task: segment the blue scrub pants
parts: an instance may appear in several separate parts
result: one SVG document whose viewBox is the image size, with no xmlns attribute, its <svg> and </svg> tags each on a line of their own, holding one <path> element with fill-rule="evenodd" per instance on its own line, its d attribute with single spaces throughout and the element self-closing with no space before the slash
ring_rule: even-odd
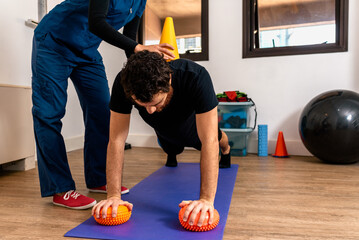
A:
<svg viewBox="0 0 359 240">
<path fill-rule="evenodd" d="M 32 108 L 36 144 L 39 176 L 42 197 L 51 196 L 57 193 L 65 192 L 76 189 L 74 181 L 72 177 L 67 158 L 64 140 L 61 134 L 62 124 L 61 119 L 64 118 L 67 99 L 68 78 L 71 79 L 75 87 L 80 103 L 82 109 L 85 128 L 84 151 L 84 171 L 86 184 L 88 188 L 92 188 L 106 185 L 106 153 L 108 141 L 109 129 L 109 119 L 110 115 L 109 106 L 110 97 L 108 84 L 102 60 L 93 62 L 76 57 L 65 57 L 48 47 L 42 41 L 38 41 L 34 39 L 32 57 L 32 92 L 33 110 Z"/>
</svg>

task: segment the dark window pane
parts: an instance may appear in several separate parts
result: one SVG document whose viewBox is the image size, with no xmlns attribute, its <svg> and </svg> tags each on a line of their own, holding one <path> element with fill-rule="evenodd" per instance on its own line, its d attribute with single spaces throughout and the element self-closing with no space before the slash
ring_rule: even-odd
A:
<svg viewBox="0 0 359 240">
<path fill-rule="evenodd" d="M 249 0 L 243 2 L 243 57 L 254 57 L 319 53 L 347 51 L 348 42 L 348 0 Z"/>
</svg>

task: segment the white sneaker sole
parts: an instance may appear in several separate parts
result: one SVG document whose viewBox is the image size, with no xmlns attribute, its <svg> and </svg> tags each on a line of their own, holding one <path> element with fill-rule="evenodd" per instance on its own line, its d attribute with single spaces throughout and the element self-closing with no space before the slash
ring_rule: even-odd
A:
<svg viewBox="0 0 359 240">
<path fill-rule="evenodd" d="M 103 190 L 87 189 L 90 191 L 88 192 L 101 193 L 107 194 L 106 193 L 108 192 Z"/>
<path fill-rule="evenodd" d="M 121 194 L 125 194 L 129 193 L 129 189 L 123 191 L 121 191 Z"/>
<path fill-rule="evenodd" d="M 99 193 L 103 193 L 105 194 L 108 192 L 106 191 L 101 190 L 89 189 L 89 192 Z M 125 194 L 129 193 L 129 189 L 123 191 L 121 191 L 121 194 Z"/>
<path fill-rule="evenodd" d="M 97 203 L 96 199 L 95 201 L 89 204 L 82 206 L 75 207 L 71 207 L 66 205 L 53 202 L 53 204 L 59 206 L 71 209 L 80 210 L 87 209 L 92 207 Z"/>
</svg>

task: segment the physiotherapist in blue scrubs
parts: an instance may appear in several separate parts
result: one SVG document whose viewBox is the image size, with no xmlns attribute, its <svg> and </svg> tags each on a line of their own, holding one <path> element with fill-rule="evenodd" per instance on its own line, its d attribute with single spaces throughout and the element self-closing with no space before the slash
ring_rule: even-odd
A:
<svg viewBox="0 0 359 240">
<path fill-rule="evenodd" d="M 66 0 L 58 5 L 43 18 L 35 30 L 34 34 L 32 58 L 32 86 L 33 116 L 40 184 L 42 197 L 53 196 L 53 204 L 73 209 L 87 209 L 96 204 L 96 200 L 78 193 L 69 166 L 64 141 L 61 134 L 62 124 L 61 120 L 65 114 L 67 98 L 68 78 L 73 82 L 82 108 L 85 128 L 84 151 L 84 170 L 86 184 L 90 191 L 106 193 L 106 156 L 109 134 L 109 121 L 110 113 L 109 108 L 110 94 L 104 66 L 98 48 L 102 40 L 124 50 L 128 58 L 133 53 L 144 50 L 162 53 L 165 59 L 175 58 L 170 50 L 172 46 L 165 44 L 146 46 L 137 43 L 136 39 L 139 23 L 146 4 L 146 0 Z M 124 193 L 128 192 L 128 188 L 122 187 L 120 192 Z M 117 31 L 123 27 L 123 34 Z"/>
</svg>

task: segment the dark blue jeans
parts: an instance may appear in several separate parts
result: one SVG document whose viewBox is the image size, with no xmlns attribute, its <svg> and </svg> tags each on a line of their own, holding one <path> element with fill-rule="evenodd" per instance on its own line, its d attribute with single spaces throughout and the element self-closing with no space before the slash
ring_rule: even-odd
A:
<svg viewBox="0 0 359 240">
<path fill-rule="evenodd" d="M 86 185 L 90 188 L 106 185 L 106 153 L 108 141 L 109 129 L 109 102 L 110 98 L 109 89 L 104 67 L 102 61 L 97 61 L 91 62 L 87 60 L 81 61 L 81 58 L 72 59 L 64 56 L 48 47 L 42 41 L 38 41 L 34 39 L 32 57 L 32 92 L 33 110 L 32 108 L 36 144 L 39 176 L 42 197 L 51 196 L 57 193 L 65 192 L 71 190 L 76 189 L 69 166 L 63 137 L 61 133 L 62 125 L 61 119 L 64 117 L 65 113 L 67 98 L 68 78 L 72 80 L 76 90 L 82 110 L 85 128 L 84 149 L 84 169 Z"/>
</svg>

